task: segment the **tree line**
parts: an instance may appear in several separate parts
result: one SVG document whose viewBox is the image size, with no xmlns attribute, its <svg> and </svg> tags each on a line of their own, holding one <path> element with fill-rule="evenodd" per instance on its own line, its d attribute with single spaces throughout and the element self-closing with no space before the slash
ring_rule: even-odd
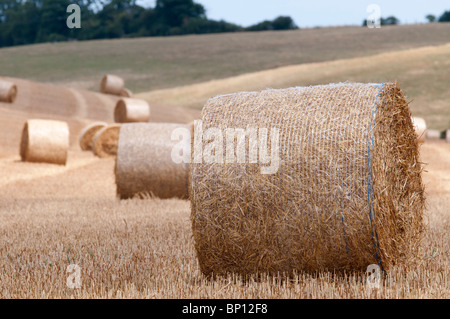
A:
<svg viewBox="0 0 450 319">
<path fill-rule="evenodd" d="M 137 4 L 135 0 L 0 0 L 0 47 L 47 42 L 74 40 L 106 39 L 132 37 L 162 36 L 230 32 L 278 30 L 286 30 L 298 28 L 290 16 L 281 16 L 273 20 L 267 20 L 248 27 L 243 27 L 223 20 L 219 21 L 208 19 L 205 8 L 192 0 L 157 0 L 154 7 L 145 8 Z M 76 4 L 80 7 L 81 29 L 68 28 L 66 22 L 69 15 L 66 8 L 72 4 Z M 425 16 L 429 22 L 450 22 L 450 11 L 446 11 L 439 17 L 429 15 Z M 401 22 L 395 17 L 381 18 L 381 25 L 395 25 Z M 367 25 L 368 21 L 364 20 L 363 25 Z"/>
<path fill-rule="evenodd" d="M 207 18 L 205 8 L 192 0 L 157 0 L 155 6 L 151 8 L 145 8 L 137 4 L 135 0 L 0 0 L 0 47 L 47 42 L 74 40 L 107 39 L 129 37 L 164 36 L 175 35 L 249 31 L 279 30 L 298 29 L 291 17 L 281 16 L 271 21 L 267 20 L 249 27 L 244 27 L 224 21 L 216 21 Z M 70 15 L 66 8 L 71 4 L 76 4 L 80 7 L 81 29 L 68 28 L 66 22 Z"/>
<path fill-rule="evenodd" d="M 429 14 L 425 16 L 429 23 L 438 22 L 450 22 L 450 9 L 449 11 L 445 11 L 441 16 L 437 17 L 435 15 Z M 381 17 L 380 20 L 380 25 L 396 25 L 400 24 L 400 20 L 394 16 L 390 16 L 386 18 Z M 362 26 L 367 26 L 367 20 L 363 20 Z"/>
</svg>

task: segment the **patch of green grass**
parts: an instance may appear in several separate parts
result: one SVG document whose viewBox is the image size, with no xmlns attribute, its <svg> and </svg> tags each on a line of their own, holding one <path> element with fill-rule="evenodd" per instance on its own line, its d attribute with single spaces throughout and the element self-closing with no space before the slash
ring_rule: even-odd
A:
<svg viewBox="0 0 450 319">
<path fill-rule="evenodd" d="M 385 52 L 445 43 L 449 41 L 450 24 L 441 23 L 437 24 L 398 26 L 385 26 L 380 29 L 371 29 L 360 27 L 349 27 L 306 29 L 292 31 L 237 33 L 144 38 L 43 44 L 0 49 L 0 58 L 2 62 L 1 75 L 67 85 L 78 82 L 85 82 L 85 88 L 97 90 L 102 76 L 107 73 L 118 74 L 126 80 L 127 87 L 137 92 L 180 86 L 288 65 L 365 56 Z"/>
</svg>

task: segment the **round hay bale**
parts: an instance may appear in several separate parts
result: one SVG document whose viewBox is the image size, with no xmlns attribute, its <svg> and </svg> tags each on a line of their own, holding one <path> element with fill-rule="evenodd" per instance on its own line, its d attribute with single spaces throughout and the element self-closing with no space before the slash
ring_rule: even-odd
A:
<svg viewBox="0 0 450 319">
<path fill-rule="evenodd" d="M 445 133 L 445 137 L 446 143 L 450 143 L 450 129 L 448 130 L 446 130 Z"/>
<path fill-rule="evenodd" d="M 429 139 L 440 139 L 441 137 L 441 132 L 437 130 L 427 130 L 426 133 L 426 138 Z"/>
<path fill-rule="evenodd" d="M 108 124 L 104 122 L 95 122 L 86 126 L 82 131 L 79 136 L 79 142 L 80 148 L 84 151 L 92 150 L 92 147 L 93 139 L 96 133 L 101 129 L 107 126 Z"/>
<path fill-rule="evenodd" d="M 124 87 L 125 83 L 123 79 L 115 75 L 105 75 L 102 79 L 100 89 L 101 93 L 116 95 L 120 96 L 124 89 Z"/>
<path fill-rule="evenodd" d="M 125 199 L 147 194 L 161 198 L 179 198 L 184 199 L 188 198 L 188 164 L 190 157 L 190 147 L 192 126 L 184 124 L 164 123 L 139 123 L 135 124 L 124 124 L 120 130 L 119 143 L 115 171 L 117 190 L 117 194 L 121 199 Z M 173 160 L 172 151 L 181 149 L 185 152 L 186 161 Z M 176 129 L 181 129 L 189 136 L 184 140 L 179 140 Z M 175 134 L 174 141 L 171 134 Z"/>
<path fill-rule="evenodd" d="M 148 122 L 150 119 L 150 106 L 145 100 L 135 99 L 126 98 L 122 98 L 117 102 L 114 113 L 114 118 L 116 123 L 123 123 L 144 122 Z"/>
<path fill-rule="evenodd" d="M 69 144 L 69 129 L 67 123 L 59 121 L 33 119 L 27 121 L 24 125 L 22 133 L 20 148 L 20 154 L 22 161 L 29 162 L 36 162 L 57 164 L 61 165 L 65 165 L 67 161 L 67 155 Z"/>
<path fill-rule="evenodd" d="M 110 156 L 115 156 L 117 153 L 117 149 L 119 133 L 121 126 L 120 124 L 113 124 L 102 128 L 94 135 L 92 145 L 92 149 L 94 154 L 99 157 L 102 158 Z"/>
<path fill-rule="evenodd" d="M 290 274 L 300 271 L 315 273 L 319 271 L 365 271 L 370 264 L 377 264 L 386 271 L 396 264 L 410 265 L 419 254 L 423 229 L 424 189 L 422 184 L 418 142 L 415 134 L 408 104 L 397 84 L 372 84 L 342 83 L 328 85 L 240 93 L 221 96 L 209 100 L 202 112 L 202 122 L 195 125 L 195 136 L 189 174 L 190 182 L 191 216 L 195 247 L 201 270 L 206 276 L 236 273 L 244 276 L 252 274 Z M 244 141 L 233 137 L 237 130 L 248 131 Z M 244 162 L 236 160 L 243 154 Z"/>
<path fill-rule="evenodd" d="M 425 133 L 427 128 L 425 120 L 422 118 L 417 117 L 413 117 L 412 119 L 415 131 L 417 136 L 420 143 L 424 143 L 425 141 L 426 133 Z"/>
<path fill-rule="evenodd" d="M 133 96 L 133 95 L 132 91 L 126 88 L 124 88 L 121 92 L 120 96 L 123 97 L 128 98 L 132 98 Z"/>
<path fill-rule="evenodd" d="M 14 103 L 15 100 L 17 96 L 17 86 L 13 83 L 8 81 L 2 80 L 0 80 L 0 102 L 13 103 Z"/>
</svg>

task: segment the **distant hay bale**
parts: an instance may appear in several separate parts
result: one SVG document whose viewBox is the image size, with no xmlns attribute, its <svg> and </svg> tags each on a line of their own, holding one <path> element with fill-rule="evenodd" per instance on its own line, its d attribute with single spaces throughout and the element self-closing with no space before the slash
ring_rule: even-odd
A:
<svg viewBox="0 0 450 319">
<path fill-rule="evenodd" d="M 80 148 L 84 151 L 92 150 L 92 147 L 93 139 L 96 133 L 101 129 L 107 126 L 107 123 L 103 122 L 95 122 L 86 126 L 82 131 L 79 136 L 79 142 Z"/>
<path fill-rule="evenodd" d="M 186 129 L 189 135 L 192 129 L 190 125 L 183 124 L 163 123 L 137 123 L 135 124 L 124 124 L 120 131 L 118 151 L 116 159 L 115 176 L 116 176 L 117 194 L 121 199 L 131 198 L 136 196 L 149 194 L 163 199 L 175 197 L 185 199 L 188 197 L 188 164 L 183 162 L 177 164 L 172 157 L 172 151 L 179 142 L 170 140 L 175 129 Z M 180 147 L 186 150 L 187 162 L 190 157 L 190 136 Z"/>
<path fill-rule="evenodd" d="M 450 143 L 450 129 L 448 130 L 446 130 L 445 133 L 445 137 L 446 143 Z"/>
<path fill-rule="evenodd" d="M 61 165 L 65 165 L 67 161 L 67 155 L 69 144 L 69 129 L 67 123 L 59 121 L 33 119 L 27 121 L 24 125 L 22 133 L 20 148 L 20 154 L 22 161 L 29 162 L 36 162 L 57 164 Z"/>
<path fill-rule="evenodd" d="M 422 118 L 417 117 L 413 117 L 412 119 L 416 134 L 418 137 L 419 142 L 421 143 L 425 142 L 426 133 L 425 133 L 427 128 L 425 120 Z"/>
<path fill-rule="evenodd" d="M 126 88 L 124 88 L 121 92 L 120 96 L 122 97 L 131 98 L 133 97 L 133 95 L 132 91 Z"/>
<path fill-rule="evenodd" d="M 100 89 L 101 93 L 116 95 L 120 96 L 122 93 L 125 87 L 124 88 L 125 83 L 123 79 L 115 75 L 112 75 L 108 74 L 103 77 L 101 83 Z"/>
<path fill-rule="evenodd" d="M 114 118 L 116 123 L 123 123 L 144 122 L 148 122 L 150 119 L 150 113 L 151 113 L 149 104 L 145 100 L 126 98 L 121 98 L 117 103 L 114 112 Z"/>
<path fill-rule="evenodd" d="M 441 137 L 441 132 L 437 130 L 427 130 L 426 134 L 426 138 L 429 139 L 440 139 Z"/>
<path fill-rule="evenodd" d="M 14 103 L 15 100 L 17 96 L 17 86 L 13 83 L 9 81 L 1 80 L 0 81 L 0 102 L 13 103 Z"/>
<path fill-rule="evenodd" d="M 196 251 L 202 273 L 208 276 L 236 273 L 245 276 L 252 274 L 290 274 L 302 271 L 314 273 L 322 271 L 365 271 L 370 264 L 377 264 L 386 271 L 396 264 L 412 265 L 421 252 L 420 243 L 423 232 L 423 213 L 425 202 L 419 158 L 419 148 L 407 101 L 396 83 L 376 84 L 343 83 L 327 85 L 241 93 L 219 96 L 208 101 L 202 112 L 202 122 L 195 126 L 195 137 L 189 171 L 192 227 Z M 228 133 L 238 130 L 250 132 L 243 138 L 229 138 Z M 239 154 L 246 160 L 238 162 L 236 153 L 243 148 Z M 268 167 L 273 165 L 277 170 L 268 171 Z M 228 141 L 224 147 L 217 146 L 224 141 Z"/>
<path fill-rule="evenodd" d="M 92 149 L 94 154 L 99 157 L 102 158 L 110 156 L 115 156 L 117 153 L 117 149 L 119 133 L 121 126 L 120 124 L 113 124 L 102 128 L 94 135 L 92 145 Z"/>
</svg>

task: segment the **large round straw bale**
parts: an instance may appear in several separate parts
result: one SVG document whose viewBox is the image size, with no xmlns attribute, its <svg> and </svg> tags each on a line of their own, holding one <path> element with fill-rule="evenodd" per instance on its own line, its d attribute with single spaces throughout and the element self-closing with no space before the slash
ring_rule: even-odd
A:
<svg viewBox="0 0 450 319">
<path fill-rule="evenodd" d="M 137 99 L 126 98 L 122 98 L 117 102 L 114 113 L 114 118 L 116 123 L 123 123 L 144 122 L 148 122 L 150 119 L 150 106 L 145 100 Z"/>
<path fill-rule="evenodd" d="M 168 123 L 136 123 L 134 124 L 124 124 L 120 131 L 119 142 L 115 172 L 118 196 L 123 199 L 144 195 L 150 195 L 165 199 L 177 197 L 183 199 L 188 198 L 188 164 L 190 157 L 190 148 L 192 125 Z M 174 158 L 173 153 L 177 156 L 186 156 L 185 161 Z M 180 139 L 179 130 L 185 135 L 185 139 Z"/>
<path fill-rule="evenodd" d="M 84 151 L 92 150 L 92 147 L 93 139 L 96 133 L 101 129 L 107 126 L 107 123 L 103 122 L 95 122 L 86 126 L 82 131 L 79 136 L 79 142 L 80 148 Z"/>
<path fill-rule="evenodd" d="M 425 120 L 422 118 L 417 117 L 413 117 L 412 119 L 415 131 L 419 141 L 421 143 L 425 142 L 426 133 L 425 132 L 427 128 Z"/>
<path fill-rule="evenodd" d="M 132 98 L 133 96 L 133 95 L 132 91 L 126 88 L 124 88 L 121 92 L 120 96 L 128 98 Z"/>
<path fill-rule="evenodd" d="M 0 81 L 0 102 L 12 103 L 15 101 L 17 94 L 17 86 L 13 83 L 9 81 L 1 80 Z"/>
<path fill-rule="evenodd" d="M 377 264 L 385 271 L 395 264 L 410 265 L 418 255 L 423 228 L 424 190 L 422 182 L 418 143 L 412 122 L 408 104 L 397 84 L 369 84 L 343 83 L 330 85 L 237 93 L 209 99 L 202 112 L 202 122 L 195 125 L 195 139 L 190 168 L 190 190 L 192 226 L 196 250 L 201 270 L 206 275 L 238 274 L 311 272 L 324 271 L 365 271 L 370 264 Z M 249 132 L 244 140 L 232 137 L 238 129 Z"/>
<path fill-rule="evenodd" d="M 426 138 L 429 139 L 440 139 L 441 137 L 441 132 L 437 130 L 427 130 L 426 133 Z"/>
<path fill-rule="evenodd" d="M 69 129 L 67 123 L 59 121 L 33 119 L 27 121 L 24 125 L 22 133 L 20 148 L 20 154 L 22 161 L 31 162 L 38 162 L 65 165 L 67 160 L 67 155 L 69 144 Z"/>
<path fill-rule="evenodd" d="M 117 149 L 119 133 L 121 126 L 120 124 L 113 124 L 102 128 L 94 135 L 92 145 L 92 149 L 94 154 L 99 157 L 104 158 L 102 157 L 115 156 L 117 153 Z"/>
<path fill-rule="evenodd" d="M 448 130 L 446 130 L 445 133 L 445 137 L 446 143 L 450 143 L 450 129 Z"/>
<path fill-rule="evenodd" d="M 123 79 L 115 75 L 111 75 L 109 74 L 107 75 L 106 75 L 102 78 L 101 85 L 100 89 L 101 93 L 117 95 L 120 96 L 124 88 L 125 83 Z"/>
</svg>

